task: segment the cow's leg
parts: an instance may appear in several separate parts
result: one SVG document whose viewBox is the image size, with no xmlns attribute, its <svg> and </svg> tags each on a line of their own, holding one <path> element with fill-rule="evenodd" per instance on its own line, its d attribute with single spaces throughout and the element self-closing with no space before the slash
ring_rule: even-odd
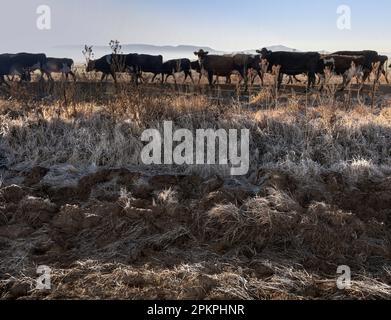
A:
<svg viewBox="0 0 391 320">
<path fill-rule="evenodd" d="M 313 79 L 312 88 L 315 88 L 316 85 L 320 83 L 320 79 L 317 79 L 316 73 L 313 74 Z"/>
<path fill-rule="evenodd" d="M 347 77 L 348 76 L 344 75 L 342 77 L 343 79 L 342 86 L 340 90 L 338 91 L 344 91 L 345 87 L 346 87 Z"/>
<path fill-rule="evenodd" d="M 49 82 L 51 78 L 50 76 L 50 73 L 47 71 L 41 71 L 41 74 L 40 81 L 45 81 L 45 75 L 47 79 Z"/>
<path fill-rule="evenodd" d="M 294 77 L 293 75 L 293 79 L 298 83 L 301 83 L 301 80 L 298 79 L 296 75 Z"/>
<path fill-rule="evenodd" d="M 18 83 L 21 84 L 22 83 L 24 78 L 23 74 L 22 72 L 19 76 L 19 80 Z"/>
<path fill-rule="evenodd" d="M 111 73 L 111 75 L 114 80 L 115 84 L 117 84 L 117 79 L 116 74 L 113 70 Z"/>
<path fill-rule="evenodd" d="M 143 81 L 142 74 L 140 72 L 136 72 L 135 75 L 135 83 L 137 87 L 139 84 L 139 78 L 140 80 L 140 84 L 144 82 Z"/>
<path fill-rule="evenodd" d="M 312 83 L 312 88 L 316 88 L 314 87 L 318 84 L 316 83 L 320 83 L 320 81 L 317 77 L 316 73 L 314 72 L 312 75 L 312 80 L 313 78 Z"/>
<path fill-rule="evenodd" d="M 389 84 L 388 76 L 386 70 L 382 70 L 382 73 L 384 76 L 387 84 Z"/>
<path fill-rule="evenodd" d="M 252 74 L 251 75 L 250 82 L 252 87 L 253 86 L 255 81 L 256 75 Z"/>
<path fill-rule="evenodd" d="M 169 74 L 171 73 L 167 74 L 165 78 L 165 82 L 167 83 L 170 76 L 173 76 L 173 74 Z M 164 80 L 164 77 L 163 78 Z"/>
<path fill-rule="evenodd" d="M 251 81 L 250 79 L 251 83 L 251 86 L 253 86 L 255 82 L 256 77 L 257 75 L 253 73 L 251 73 Z"/>
<path fill-rule="evenodd" d="M 198 85 L 200 85 L 202 77 L 202 73 L 200 73 L 199 76 L 198 81 Z"/>
<path fill-rule="evenodd" d="M 44 80 L 45 72 L 45 71 L 41 69 L 40 70 L 40 76 L 39 81 L 44 81 L 45 79 Z"/>
<path fill-rule="evenodd" d="M 210 86 L 213 86 L 214 85 L 213 80 L 213 73 L 214 72 L 210 71 L 208 73 L 208 81 Z"/>
<path fill-rule="evenodd" d="M 318 85 L 320 85 L 320 87 L 319 91 L 322 92 L 326 81 L 325 75 L 326 74 L 322 73 L 318 75 L 319 77 L 318 81 Z"/>
<path fill-rule="evenodd" d="M 312 75 L 312 88 L 316 88 L 315 87 L 317 84 L 317 80 L 319 81 L 317 78 L 315 71 Z"/>
<path fill-rule="evenodd" d="M 139 82 L 139 80 L 140 76 L 138 72 L 134 72 L 133 76 L 133 80 L 135 85 L 138 86 Z"/>
<path fill-rule="evenodd" d="M 0 85 L 4 84 L 6 86 L 9 88 L 10 88 L 10 86 L 6 81 L 3 75 L 1 75 L 0 78 Z"/>
<path fill-rule="evenodd" d="M 164 78 L 165 74 L 163 73 L 161 73 L 157 72 L 156 74 L 155 72 L 151 80 L 151 83 L 154 83 L 156 79 L 157 76 L 160 75 L 161 75 L 161 77 L 160 81 L 162 85 L 164 82 Z"/>
<path fill-rule="evenodd" d="M 139 72 L 138 75 L 138 79 L 140 79 L 140 83 L 146 83 L 146 81 L 143 76 L 142 72 Z"/>
<path fill-rule="evenodd" d="M 193 76 L 191 71 L 192 70 L 188 71 L 188 73 L 192 82 L 193 86 L 195 84 Z"/>
<path fill-rule="evenodd" d="M 29 70 L 24 70 L 22 74 L 21 75 L 21 82 L 31 82 L 31 74 Z"/>
<path fill-rule="evenodd" d="M 309 91 L 311 87 L 313 87 L 315 85 L 316 79 L 315 74 L 311 72 L 310 73 L 309 71 L 308 76 L 307 91 Z"/>
<path fill-rule="evenodd" d="M 193 74 L 192 76 L 192 72 L 190 69 L 189 74 L 189 75 L 193 85 L 195 84 Z"/>
<path fill-rule="evenodd" d="M 365 70 L 364 73 L 362 80 L 362 83 L 364 83 L 369 79 L 370 79 L 371 72 L 369 70 Z M 357 83 L 359 83 L 358 80 L 357 78 Z"/>
<path fill-rule="evenodd" d="M 382 75 L 384 70 L 382 70 L 379 68 L 376 74 L 376 82 L 380 84 L 380 80 L 381 76 Z"/>
<path fill-rule="evenodd" d="M 325 81 L 325 75 L 324 74 L 322 75 L 323 74 L 318 74 L 318 80 L 317 85 L 320 85 L 322 81 Z"/>
<path fill-rule="evenodd" d="M 348 84 L 348 77 L 345 73 L 343 76 L 343 80 L 342 87 L 339 91 L 342 91 L 340 92 L 344 91 Z"/>
<path fill-rule="evenodd" d="M 74 72 L 72 71 L 69 72 L 69 73 L 72 77 L 74 82 L 76 82 L 77 78 L 76 80 L 76 76 Z"/>
<path fill-rule="evenodd" d="M 175 73 L 172 73 L 171 75 L 174 79 L 174 83 L 177 84 L 177 82 L 176 78 Z"/>
<path fill-rule="evenodd" d="M 100 82 L 103 82 L 105 79 L 107 75 L 104 73 L 103 72 L 101 78 Z"/>
<path fill-rule="evenodd" d="M 253 75 L 253 70 L 251 69 L 249 69 L 247 73 L 247 78 L 250 84 L 251 85 L 252 85 L 252 81 L 254 74 Z"/>
<path fill-rule="evenodd" d="M 280 72 L 277 77 L 277 88 L 280 89 L 281 87 L 281 85 L 283 81 L 283 74 Z"/>
<path fill-rule="evenodd" d="M 258 73 L 257 71 L 259 78 L 260 76 L 261 81 L 261 85 L 264 86 L 264 73 L 259 70 Z"/>
<path fill-rule="evenodd" d="M 1 79 L 4 84 L 9 88 L 12 86 L 6 81 L 5 80 L 3 76 L 1 76 Z"/>
<path fill-rule="evenodd" d="M 312 79 L 311 73 L 308 73 L 307 77 L 308 79 L 308 81 L 306 89 L 307 93 L 309 91 L 311 87 Z"/>
<path fill-rule="evenodd" d="M 248 68 L 247 71 L 245 67 L 244 70 L 241 70 L 240 75 L 242 78 L 244 82 L 246 92 L 248 88 Z"/>
</svg>

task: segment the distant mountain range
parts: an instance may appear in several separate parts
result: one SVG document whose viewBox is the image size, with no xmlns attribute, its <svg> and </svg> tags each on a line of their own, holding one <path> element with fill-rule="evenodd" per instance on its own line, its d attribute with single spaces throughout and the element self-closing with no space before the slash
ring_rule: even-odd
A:
<svg viewBox="0 0 391 320">
<path fill-rule="evenodd" d="M 173 46 L 171 45 L 166 45 L 162 46 L 146 44 L 124 44 L 121 48 L 121 52 L 128 53 L 134 53 L 158 55 L 159 54 L 163 55 L 165 61 L 166 60 L 180 58 L 188 58 L 192 60 L 195 60 L 194 52 L 202 49 L 213 54 L 222 54 L 239 53 L 255 54 L 257 49 L 253 49 L 234 52 L 219 50 L 206 46 L 184 45 Z M 86 61 L 81 52 L 83 51 L 84 45 L 70 45 L 66 46 L 57 46 L 49 49 L 47 53 L 49 56 L 60 57 L 69 57 L 73 59 L 78 63 Z M 111 48 L 107 46 L 98 45 L 93 47 L 94 57 L 96 58 L 111 53 Z M 275 51 L 302 52 L 302 51 L 282 45 L 275 45 L 267 47 L 268 50 Z M 330 52 L 323 50 L 319 53 L 326 54 Z M 391 56 L 390 52 L 384 54 Z"/>
<path fill-rule="evenodd" d="M 121 52 L 128 53 L 153 54 L 154 55 L 159 54 L 163 55 L 165 60 L 180 58 L 184 58 L 195 59 L 194 52 L 202 49 L 213 54 L 224 54 L 233 53 L 227 51 L 219 50 L 206 46 L 184 45 L 173 46 L 167 45 L 161 46 L 145 44 L 125 44 L 121 46 Z M 57 46 L 48 50 L 48 55 L 58 57 L 68 57 L 72 58 L 77 62 L 84 62 L 84 58 L 82 54 L 83 45 L 70 45 L 66 46 Z M 108 46 L 97 45 L 99 46 L 93 46 L 94 57 L 99 57 L 111 53 L 111 48 Z M 298 50 L 281 45 L 276 45 L 268 47 L 269 50 L 276 51 L 286 51 L 293 52 Z M 257 49 L 238 51 L 239 52 L 251 54 L 255 54 Z"/>
<path fill-rule="evenodd" d="M 211 53 L 216 54 L 224 53 L 223 51 L 219 51 L 207 46 L 182 45 L 174 46 L 167 45 L 161 46 L 145 44 L 123 44 L 121 48 L 120 52 L 127 53 L 134 53 L 158 55 L 159 54 L 163 55 L 164 59 L 167 60 L 177 58 L 190 58 L 195 59 L 194 52 L 202 49 Z M 84 46 L 82 45 L 71 45 L 67 46 L 57 46 L 50 49 L 49 50 L 48 54 L 61 57 L 65 56 L 73 58 L 75 61 L 80 62 L 84 60 L 82 53 Z M 97 45 L 99 46 L 93 46 L 94 57 L 99 57 L 103 55 L 111 53 L 111 49 L 110 46 L 105 46 Z"/>
</svg>

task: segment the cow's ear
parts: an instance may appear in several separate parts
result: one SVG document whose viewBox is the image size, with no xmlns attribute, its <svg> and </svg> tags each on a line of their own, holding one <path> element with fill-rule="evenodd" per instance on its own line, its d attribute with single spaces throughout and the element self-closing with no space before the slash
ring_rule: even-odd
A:
<svg viewBox="0 0 391 320">
<path fill-rule="evenodd" d="M 209 54 L 209 53 L 208 51 L 203 54 L 207 55 Z"/>
<path fill-rule="evenodd" d="M 198 56 L 199 52 L 194 52 L 194 55 Z"/>
</svg>

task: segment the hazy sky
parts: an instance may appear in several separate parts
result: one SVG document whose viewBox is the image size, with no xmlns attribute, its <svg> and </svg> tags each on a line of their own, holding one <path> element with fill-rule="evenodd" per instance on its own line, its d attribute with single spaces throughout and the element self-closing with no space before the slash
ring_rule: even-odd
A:
<svg viewBox="0 0 391 320">
<path fill-rule="evenodd" d="M 74 44 L 107 44 L 110 39 L 117 39 L 124 43 L 142 43 L 164 45 L 194 44 L 229 51 L 258 48 L 271 45 L 281 44 L 302 50 L 325 50 L 370 48 L 384 52 L 391 52 L 391 40 L 389 36 L 391 28 L 391 0 L 273 0 L 151 0 L 91 0 L 87 1 L 71 0 L 1 0 L 0 27 L 0 52 L 33 51 L 40 51 L 52 46 Z M 38 30 L 36 26 L 37 15 L 36 10 L 39 5 L 49 5 L 52 12 L 52 29 L 47 31 Z M 337 7 L 344 4 L 349 5 L 352 11 L 352 29 L 342 31 L 337 28 Z"/>
</svg>

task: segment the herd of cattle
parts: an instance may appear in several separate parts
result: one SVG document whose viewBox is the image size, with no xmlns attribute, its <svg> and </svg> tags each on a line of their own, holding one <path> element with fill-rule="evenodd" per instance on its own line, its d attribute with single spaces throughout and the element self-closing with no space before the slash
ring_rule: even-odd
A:
<svg viewBox="0 0 391 320">
<path fill-rule="evenodd" d="M 199 74 L 198 84 L 204 74 L 212 87 L 215 83 L 215 77 L 225 77 L 227 82 L 230 83 L 232 74 L 236 72 L 247 87 L 249 79 L 253 85 L 255 77 L 259 76 L 263 85 L 264 73 L 277 73 L 277 85 L 281 85 L 284 75 L 295 77 L 302 74 L 307 75 L 308 79 L 307 84 L 308 88 L 315 86 L 317 75 L 323 88 L 326 70 L 343 77 L 343 90 L 355 76 L 364 82 L 368 79 L 375 67 L 377 80 L 383 74 L 388 82 L 386 71 L 388 57 L 380 55 L 375 51 L 366 50 L 362 51 L 341 51 L 325 55 L 315 52 L 273 52 L 264 48 L 253 55 L 248 54 L 212 55 L 202 49 L 194 53 L 199 59 L 192 62 L 188 59 L 177 59 L 164 62 L 161 55 L 157 56 L 142 54 L 114 54 L 106 55 L 97 60 L 87 59 L 87 65 L 86 72 L 102 72 L 101 82 L 111 75 L 117 83 L 117 73 L 127 73 L 131 74 L 136 84 L 144 80 L 143 73 L 153 73 L 152 83 L 159 74 L 163 84 L 171 75 L 175 78 L 175 74 L 182 72 L 185 76 L 184 82 L 189 77 L 194 84 L 192 70 Z M 44 54 L 18 53 L 20 54 L 0 54 L 0 84 L 9 85 L 6 79 L 11 82 L 14 76 L 19 76 L 21 81 L 31 81 L 31 73 L 40 70 L 42 79 L 46 76 L 48 80 L 53 81 L 52 73 L 62 73 L 68 79 L 70 74 L 76 82 L 76 76 L 72 70 L 74 63 L 72 59 L 49 58 Z"/>
</svg>

